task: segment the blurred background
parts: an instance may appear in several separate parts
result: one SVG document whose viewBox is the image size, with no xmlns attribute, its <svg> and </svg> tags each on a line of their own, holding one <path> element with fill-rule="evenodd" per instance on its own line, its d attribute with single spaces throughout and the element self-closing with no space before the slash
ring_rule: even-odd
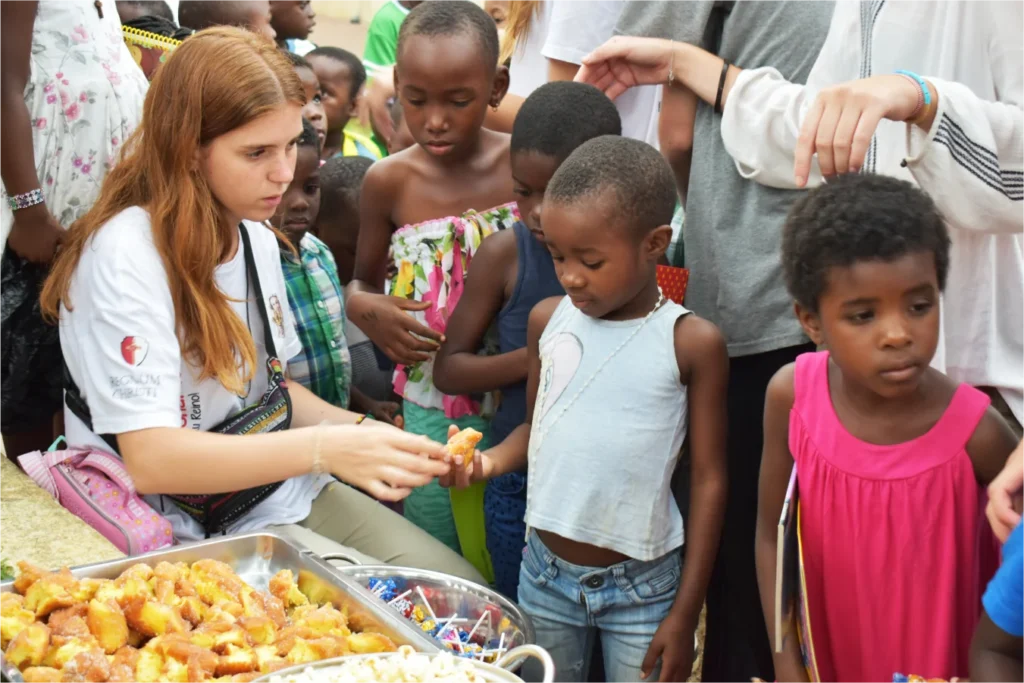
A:
<svg viewBox="0 0 1024 683">
<path fill-rule="evenodd" d="M 362 56 L 367 29 L 375 13 L 384 5 L 395 0 L 313 0 L 312 4 L 316 13 L 316 25 L 310 37 L 311 41 L 318 44 L 340 46 L 357 55 Z M 475 0 L 499 20 L 503 20 L 508 2 Z M 167 0 L 177 17 L 177 0 Z"/>
</svg>

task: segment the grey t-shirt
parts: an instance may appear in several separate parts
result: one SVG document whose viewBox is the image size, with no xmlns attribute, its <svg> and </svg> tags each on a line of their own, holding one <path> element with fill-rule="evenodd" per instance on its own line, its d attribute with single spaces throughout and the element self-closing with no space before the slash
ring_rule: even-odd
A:
<svg viewBox="0 0 1024 683">
<path fill-rule="evenodd" d="M 806 342 L 794 315 L 781 270 L 781 230 L 790 205 L 802 195 L 798 191 L 773 189 L 741 178 L 719 135 L 721 118 L 707 103 L 699 102 L 694 125 L 692 158 L 684 227 L 685 265 L 692 270 L 686 297 L 687 307 L 718 325 L 725 335 L 731 357 L 757 354 Z M 829 30 L 834 2 L 773 1 L 752 0 L 740 2 L 627 2 L 615 30 L 617 34 L 666 38 L 693 43 L 743 68 L 774 66 L 789 81 L 804 83 Z"/>
</svg>

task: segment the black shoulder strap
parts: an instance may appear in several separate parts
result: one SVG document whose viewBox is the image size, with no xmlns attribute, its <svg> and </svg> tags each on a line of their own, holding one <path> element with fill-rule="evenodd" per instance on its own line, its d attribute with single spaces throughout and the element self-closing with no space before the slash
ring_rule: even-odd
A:
<svg viewBox="0 0 1024 683">
<path fill-rule="evenodd" d="M 267 312 L 267 303 L 264 299 L 248 232 L 245 226 L 240 224 L 239 229 L 241 244 L 246 264 L 247 276 L 250 280 L 257 300 L 257 306 L 263 323 L 265 344 L 269 358 L 277 358 L 276 349 Z M 94 431 L 89 408 L 74 380 L 66 363 L 62 356 L 63 378 L 65 392 L 64 401 L 68 408 L 90 431 Z M 108 434 L 98 434 L 115 453 L 119 453 L 116 435 Z"/>
<path fill-rule="evenodd" d="M 267 352 L 270 358 L 277 358 L 277 354 L 267 309 L 268 302 L 264 299 L 259 277 L 259 272 L 256 267 L 248 231 L 244 225 L 240 224 L 239 228 L 246 266 L 248 276 L 252 284 L 257 301 L 257 305 L 264 328 L 264 339 Z"/>
</svg>

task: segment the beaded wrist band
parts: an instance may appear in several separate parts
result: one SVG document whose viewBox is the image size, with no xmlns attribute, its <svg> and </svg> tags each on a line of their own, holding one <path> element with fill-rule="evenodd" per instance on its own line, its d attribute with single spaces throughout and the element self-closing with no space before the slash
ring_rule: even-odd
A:
<svg viewBox="0 0 1024 683">
<path fill-rule="evenodd" d="M 905 119 L 908 122 L 913 122 L 922 112 L 927 106 L 931 105 L 931 93 L 926 83 L 923 78 L 912 72 L 905 70 L 897 70 L 895 74 L 902 76 L 912 82 L 918 88 L 918 103 L 911 115 Z"/>
<path fill-rule="evenodd" d="M 16 211 L 38 205 L 44 203 L 44 198 L 40 189 L 35 189 L 28 192 L 8 197 L 7 201 L 12 211 Z"/>
</svg>

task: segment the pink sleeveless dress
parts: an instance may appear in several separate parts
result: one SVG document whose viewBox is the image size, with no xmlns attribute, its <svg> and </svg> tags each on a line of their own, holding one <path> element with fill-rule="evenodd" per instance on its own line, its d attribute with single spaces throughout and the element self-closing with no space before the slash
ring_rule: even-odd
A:
<svg viewBox="0 0 1024 683">
<path fill-rule="evenodd" d="M 827 352 L 800 355 L 795 365 L 795 400 L 789 423 L 789 444 L 798 475 L 808 606 L 816 657 L 822 681 L 891 681 L 895 672 L 945 679 L 968 676 L 968 647 L 981 610 L 980 597 L 998 562 L 997 545 L 981 513 L 985 499 L 965 447 L 990 402 L 986 395 L 967 385 L 958 387 L 946 411 L 930 431 L 915 440 L 895 445 L 873 445 L 857 439 L 844 428 L 833 409 L 829 389 Z"/>
</svg>

